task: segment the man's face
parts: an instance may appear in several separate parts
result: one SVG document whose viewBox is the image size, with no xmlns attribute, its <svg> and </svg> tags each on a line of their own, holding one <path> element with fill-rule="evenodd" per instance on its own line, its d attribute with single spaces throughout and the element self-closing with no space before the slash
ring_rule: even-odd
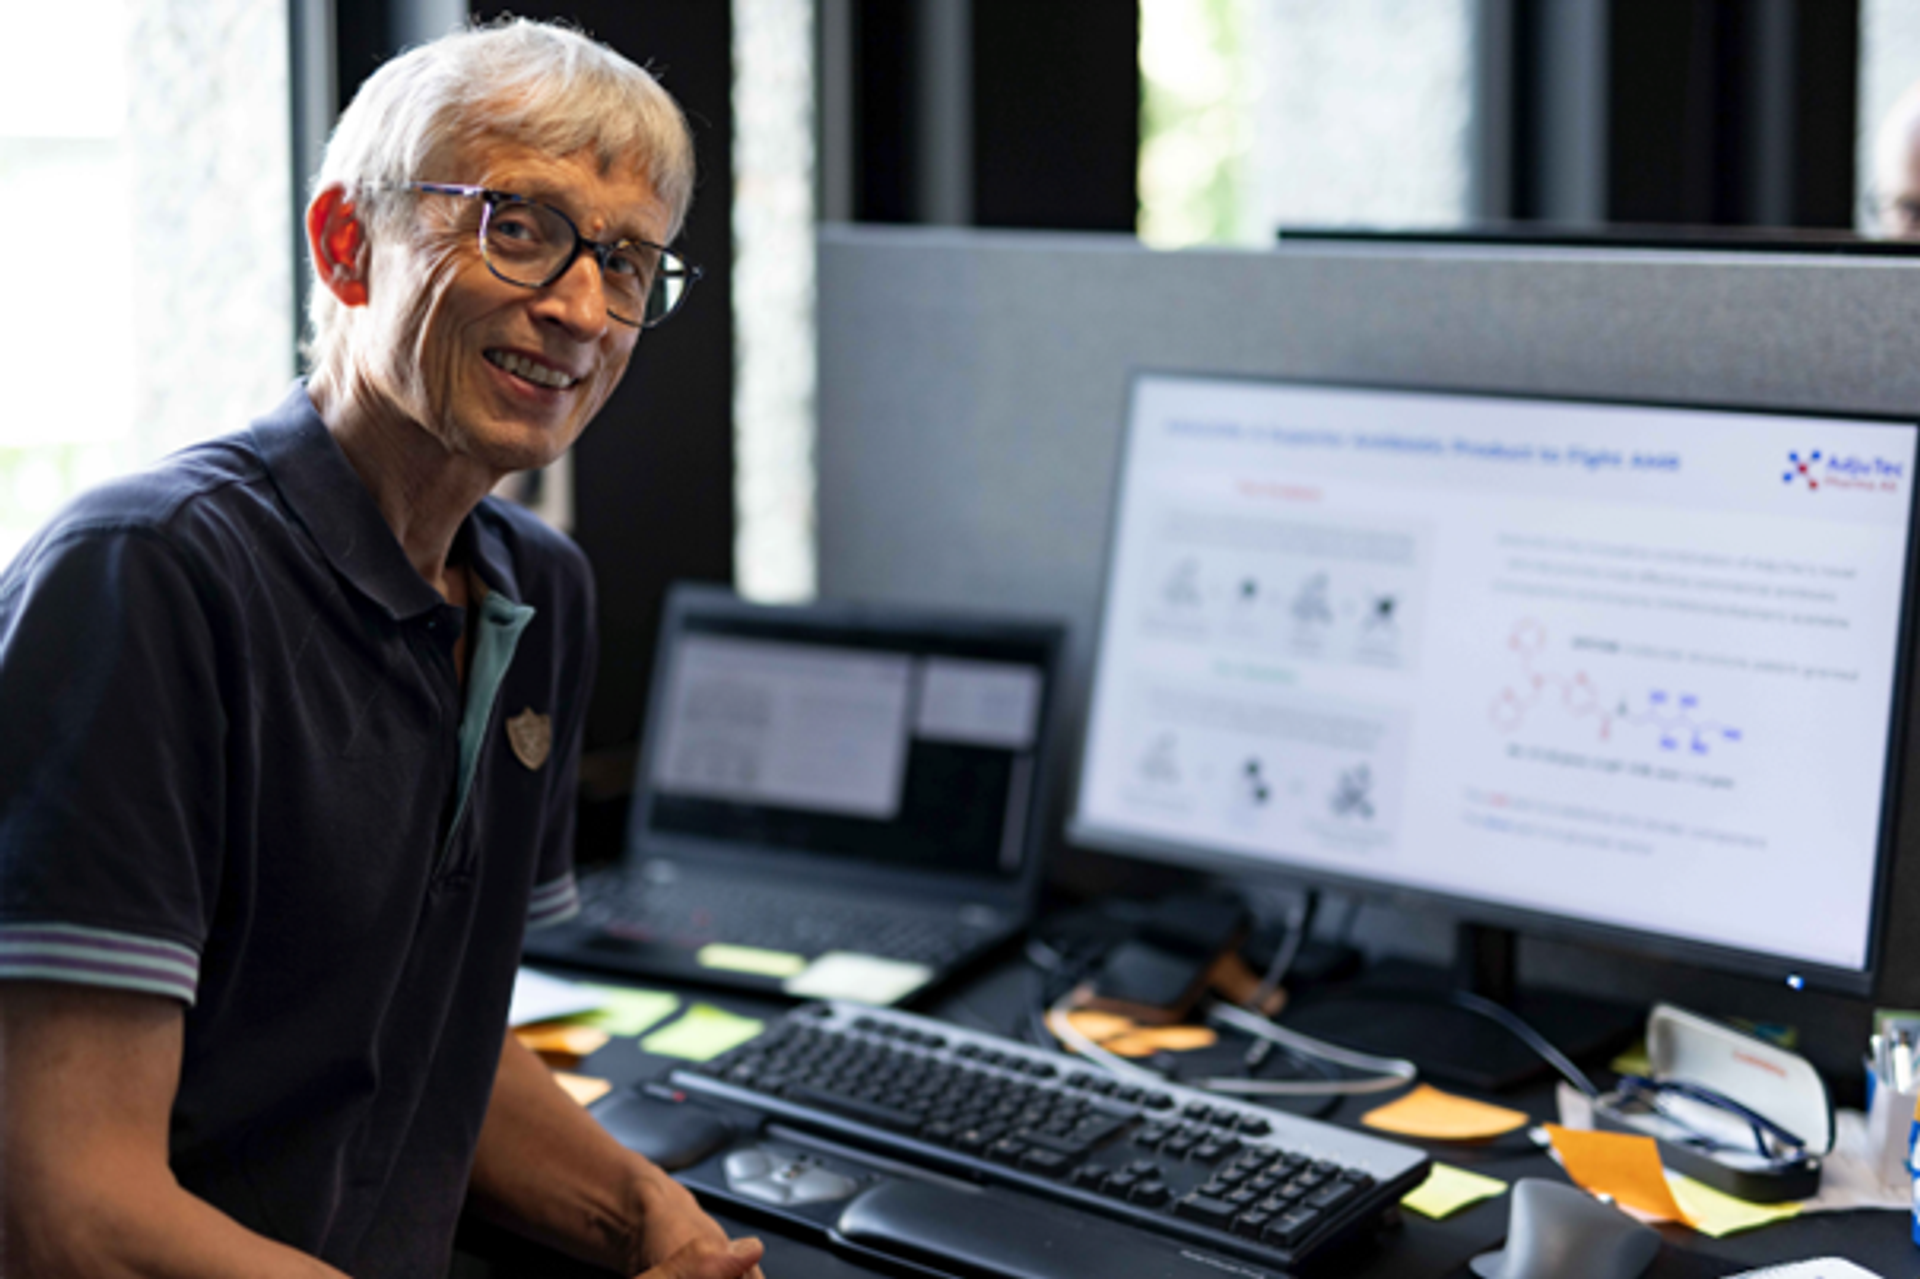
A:
<svg viewBox="0 0 1920 1279">
<path fill-rule="evenodd" d="M 494 476 L 550 464 L 570 447 L 619 384 L 638 337 L 638 330 L 607 316 L 598 264 L 590 252 L 581 253 L 557 281 L 536 290 L 497 279 L 484 262 L 477 235 L 484 206 L 479 199 L 419 193 L 412 237 L 375 244 L 369 269 L 369 312 L 362 327 L 364 364 L 379 393 L 452 454 L 474 460 Z M 605 241 L 629 238 L 663 242 L 668 228 L 668 213 L 646 181 L 626 167 L 604 172 L 590 152 L 555 158 L 503 140 L 471 147 L 443 172 L 421 175 L 437 181 L 483 186 L 543 201 L 564 211 L 588 238 Z"/>
</svg>

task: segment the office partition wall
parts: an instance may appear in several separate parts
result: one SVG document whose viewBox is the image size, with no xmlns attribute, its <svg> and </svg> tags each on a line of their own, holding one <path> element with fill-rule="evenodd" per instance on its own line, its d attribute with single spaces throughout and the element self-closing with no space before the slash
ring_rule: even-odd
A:
<svg viewBox="0 0 1920 1279">
<path fill-rule="evenodd" d="M 1747 254 L 1691 254 L 1319 244 L 1257 252 L 1152 253 L 1126 238 L 831 227 L 821 249 L 820 569 L 823 594 L 1062 612 L 1074 623 L 1074 668 L 1065 703 L 1070 724 L 1082 714 L 1129 370 L 1140 368 L 1480 390 L 1895 414 L 1920 405 L 1920 263 Z M 1905 863 L 1896 868 L 1884 1003 L 1920 997 L 1920 948 L 1899 923 L 1920 913 L 1920 875 Z M 1525 959 L 1575 983 L 1652 992 L 1663 978 L 1645 966 L 1541 943 Z M 1741 999 L 1807 1026 L 1829 1017 L 1852 1032 L 1864 1003 L 1742 990 Z M 1390 931 L 1442 950 L 1446 925 L 1396 919 Z M 1698 978 L 1698 999 L 1708 1001 L 1732 979 Z M 1061 867 L 1070 879 L 1088 863 L 1070 850 Z"/>
</svg>

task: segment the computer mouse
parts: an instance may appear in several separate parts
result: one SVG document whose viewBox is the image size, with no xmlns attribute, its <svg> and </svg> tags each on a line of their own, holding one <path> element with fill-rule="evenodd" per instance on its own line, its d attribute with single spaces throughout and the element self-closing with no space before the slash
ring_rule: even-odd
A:
<svg viewBox="0 0 1920 1279">
<path fill-rule="evenodd" d="M 592 1110 L 593 1115 L 616 1140 L 670 1172 L 690 1166 L 730 1143 L 736 1135 L 733 1125 L 715 1111 L 690 1100 L 676 1100 L 633 1089 L 613 1095 Z"/>
<path fill-rule="evenodd" d="M 1473 1258 L 1468 1266 L 1481 1279 L 1636 1279 L 1649 1267 L 1660 1249 L 1660 1238 L 1654 1231 L 1576 1187 L 1538 1179 L 1523 1179 L 1513 1186 L 1506 1248 Z"/>
</svg>

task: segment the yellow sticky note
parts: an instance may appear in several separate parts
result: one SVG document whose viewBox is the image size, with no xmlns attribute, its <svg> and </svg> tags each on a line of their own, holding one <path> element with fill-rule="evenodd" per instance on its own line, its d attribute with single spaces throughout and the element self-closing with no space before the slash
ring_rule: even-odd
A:
<svg viewBox="0 0 1920 1279">
<path fill-rule="evenodd" d="M 763 1029 L 763 1023 L 756 1019 L 740 1016 L 710 1005 L 694 1003 L 678 1019 L 642 1040 L 639 1047 L 649 1053 L 695 1061 L 709 1060 L 754 1037 Z"/>
<path fill-rule="evenodd" d="M 1657 1145 L 1651 1137 L 1605 1132 L 1573 1130 L 1550 1124 L 1544 1125 L 1570 1179 L 1590 1192 L 1607 1195 L 1621 1206 L 1632 1208 L 1657 1218 L 1691 1224 L 1691 1219 L 1676 1200 L 1659 1158 Z"/>
<path fill-rule="evenodd" d="M 928 966 L 851 952 L 831 951 L 820 956 L 798 973 L 783 981 L 783 991 L 796 997 L 819 999 L 842 999 L 883 1006 L 897 1002 L 925 985 L 934 973 Z"/>
<path fill-rule="evenodd" d="M 1736 1198 L 1684 1175 L 1670 1172 L 1666 1175 L 1674 1197 L 1695 1230 L 1715 1238 L 1794 1217 L 1802 1211 L 1800 1203 L 1756 1204 Z"/>
<path fill-rule="evenodd" d="M 807 967 L 807 960 L 798 954 L 738 945 L 712 943 L 701 947 L 696 953 L 696 962 L 703 967 L 780 978 L 794 977 Z"/>
<path fill-rule="evenodd" d="M 667 992 L 613 986 L 589 984 L 581 987 L 602 1003 L 598 1010 L 565 1019 L 568 1023 L 596 1028 L 615 1036 L 626 1037 L 638 1035 L 661 1021 L 679 1006 L 679 998 Z"/>
<path fill-rule="evenodd" d="M 1619 1054 L 1609 1063 L 1609 1069 L 1616 1074 L 1646 1076 L 1653 1073 L 1645 1042 L 1641 1040 Z"/>
<path fill-rule="evenodd" d="M 1402 1199 L 1403 1205 L 1437 1221 L 1474 1203 L 1506 1193 L 1508 1185 L 1502 1180 L 1435 1162 L 1426 1181 Z"/>
<path fill-rule="evenodd" d="M 580 1105 L 585 1106 L 612 1090 L 612 1085 L 608 1080 L 562 1071 L 554 1071 L 553 1075 L 557 1083 Z"/>
<path fill-rule="evenodd" d="M 1525 1127 L 1530 1118 L 1522 1112 L 1453 1095 L 1423 1084 L 1396 1100 L 1373 1110 L 1362 1118 L 1362 1124 L 1379 1130 L 1418 1138 L 1459 1141 L 1483 1140 Z"/>
</svg>

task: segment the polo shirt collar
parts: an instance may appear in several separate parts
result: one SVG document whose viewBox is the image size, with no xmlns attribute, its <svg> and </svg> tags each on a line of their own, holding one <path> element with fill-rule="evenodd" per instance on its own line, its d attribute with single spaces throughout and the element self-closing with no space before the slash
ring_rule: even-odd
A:
<svg viewBox="0 0 1920 1279">
<path fill-rule="evenodd" d="M 523 599 L 514 569 L 514 561 L 501 534 L 502 521 L 495 517 L 482 518 L 488 506 L 501 499 L 489 497 L 466 520 L 455 544 L 461 547 L 467 560 L 485 583 L 488 590 L 518 603 Z"/>
<path fill-rule="evenodd" d="M 289 508 L 339 575 L 397 619 L 412 619 L 446 603 L 414 568 L 372 496 L 331 435 L 301 380 L 296 382 L 283 402 L 251 425 L 251 435 L 273 481 Z M 470 513 L 456 539 L 490 588 L 518 601 L 519 592 L 506 549 L 497 531 Z"/>
</svg>

